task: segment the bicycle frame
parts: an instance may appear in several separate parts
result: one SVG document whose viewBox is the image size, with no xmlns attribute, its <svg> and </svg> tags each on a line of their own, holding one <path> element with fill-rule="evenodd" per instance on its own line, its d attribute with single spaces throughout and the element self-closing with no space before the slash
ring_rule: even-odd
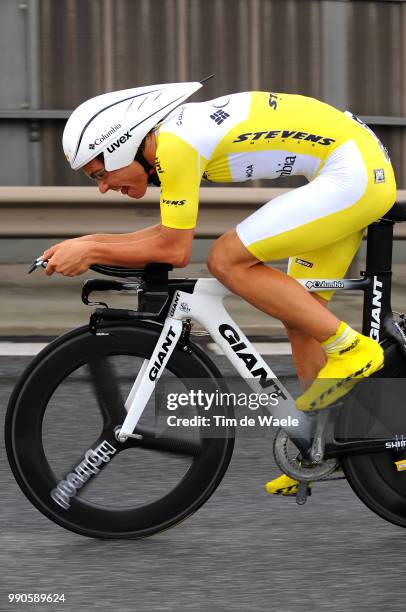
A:
<svg viewBox="0 0 406 612">
<path fill-rule="evenodd" d="M 225 309 L 222 299 L 231 293 L 215 279 L 198 279 L 192 294 L 181 291 L 175 292 L 162 332 L 150 360 L 145 360 L 125 405 L 128 413 L 119 433 L 119 438 L 122 442 L 133 432 L 164 368 L 170 357 L 182 332 L 183 321 L 190 319 L 200 323 L 210 334 L 240 375 L 244 378 L 255 392 L 265 391 L 278 394 L 279 402 L 272 412 L 275 417 L 297 419 L 300 423 L 299 427 L 286 427 L 289 434 L 296 438 L 298 433 L 304 444 L 311 438 L 312 419 L 307 415 L 297 410 L 293 399 L 274 373 Z"/>
<path fill-rule="evenodd" d="M 189 319 L 198 322 L 209 333 L 242 378 L 246 380 L 254 392 L 268 392 L 278 394 L 278 404 L 272 407 L 272 415 L 279 419 L 287 419 L 290 424 L 295 418 L 299 425 L 289 425 L 282 427 L 303 454 L 308 454 L 315 427 L 315 417 L 297 410 L 292 397 L 226 310 L 223 304 L 224 297 L 232 294 L 215 279 L 198 279 L 192 293 L 177 290 L 174 294 L 159 340 L 149 361 L 145 360 L 125 403 L 127 415 L 116 437 L 123 442 L 131 436 L 182 333 L 184 322 Z M 368 227 L 366 270 L 360 279 L 297 279 L 310 292 L 334 290 L 360 290 L 364 292 L 363 333 L 379 341 L 384 333 L 383 322 L 392 309 L 390 303 L 393 227 L 394 223 L 386 219 L 381 219 Z"/>
</svg>

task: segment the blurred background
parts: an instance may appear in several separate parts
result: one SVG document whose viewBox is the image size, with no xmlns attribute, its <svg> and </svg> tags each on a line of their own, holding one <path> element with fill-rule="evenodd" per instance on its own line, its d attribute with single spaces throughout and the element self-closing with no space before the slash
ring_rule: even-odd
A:
<svg viewBox="0 0 406 612">
<path fill-rule="evenodd" d="M 406 181 L 406 2 L 384 0 L 98 0 L 0 0 L 0 142 L 0 264 L 7 264 L 2 273 L 4 291 L 16 280 L 17 270 L 9 266 L 27 262 L 58 239 L 101 231 L 127 231 L 158 222 L 158 189 L 152 189 L 141 203 L 112 193 L 102 198 L 80 172 L 72 172 L 63 155 L 60 138 L 69 112 L 84 100 L 105 91 L 162 82 L 199 80 L 212 73 L 216 74 L 193 100 L 208 99 L 232 92 L 255 89 L 297 93 L 312 96 L 358 114 L 374 130 L 390 151 L 402 200 Z M 222 188 L 217 186 L 202 188 L 200 217 L 193 257 L 194 264 L 203 264 L 192 273 L 206 273 L 204 262 L 211 241 L 279 192 L 279 188 L 290 188 L 303 184 L 304 178 L 294 177 L 271 182 L 244 183 Z M 396 230 L 395 263 L 403 263 L 404 232 L 399 225 Z M 7 308 L 2 299 L 2 320 L 15 317 L 15 296 L 10 295 Z M 44 291 L 50 289 L 50 282 L 39 273 L 36 281 L 24 279 L 33 289 L 44 282 Z M 61 286 L 75 288 L 78 309 L 77 280 L 59 279 Z M 362 249 L 351 271 L 362 265 Z"/>
<path fill-rule="evenodd" d="M 406 111 L 406 3 L 401 1 L 254 0 L 36 0 L 1 0 L 0 7 L 0 137 L 8 146 L 2 149 L 0 180 L 1 185 L 62 185 L 85 184 L 80 173 L 72 173 L 61 151 L 60 140 L 64 122 L 73 108 L 86 99 L 106 91 L 162 82 L 199 80 L 211 73 L 216 75 L 194 99 L 208 99 L 232 92 L 248 90 L 266 90 L 297 93 L 315 97 L 365 117 L 391 152 L 400 187 L 405 187 Z"/>
</svg>

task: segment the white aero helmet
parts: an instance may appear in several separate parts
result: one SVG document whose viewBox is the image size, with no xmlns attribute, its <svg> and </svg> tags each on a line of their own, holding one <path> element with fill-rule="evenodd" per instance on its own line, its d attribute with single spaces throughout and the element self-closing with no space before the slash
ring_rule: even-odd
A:
<svg viewBox="0 0 406 612">
<path fill-rule="evenodd" d="M 83 103 L 74 110 L 67 121 L 63 135 L 63 149 L 72 169 L 77 170 L 102 153 L 104 154 L 104 165 L 107 171 L 117 170 L 130 164 L 134 159 L 140 144 L 149 131 L 187 98 L 203 86 L 199 81 L 179 83 L 161 84 L 106 93 L 92 98 Z"/>
</svg>

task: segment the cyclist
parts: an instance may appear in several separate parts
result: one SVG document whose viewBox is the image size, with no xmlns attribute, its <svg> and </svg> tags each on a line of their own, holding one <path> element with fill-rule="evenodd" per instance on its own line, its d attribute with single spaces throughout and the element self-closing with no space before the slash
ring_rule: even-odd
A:
<svg viewBox="0 0 406 612">
<path fill-rule="evenodd" d="M 392 207 L 396 194 L 395 178 L 387 152 L 372 131 L 352 114 L 342 112 L 318 100 L 304 96 L 269 92 L 243 92 L 200 103 L 182 103 L 202 85 L 198 83 L 179 83 L 131 89 L 103 94 L 81 104 L 71 115 L 64 130 L 63 148 L 72 169 L 82 169 L 88 177 L 96 181 L 101 194 L 113 189 L 134 198 L 143 197 L 150 182 L 161 186 L 161 223 L 145 229 L 125 234 L 96 234 L 62 242 L 45 251 L 42 258 L 49 259 L 47 273 L 81 274 L 94 262 L 139 267 L 151 262 L 168 262 L 179 268 L 188 263 L 197 218 L 200 181 L 231 182 L 303 174 L 309 182 L 270 201 L 216 241 L 209 254 L 208 265 L 210 272 L 232 291 L 263 311 L 281 320 L 286 327 L 297 372 L 304 391 L 296 403 L 301 411 L 323 408 L 344 395 L 359 378 L 370 375 L 383 366 L 383 351 L 377 342 L 360 334 L 334 316 L 326 307 L 334 292 L 309 293 L 294 278 L 342 278 L 357 251 L 365 228 Z M 298 483 L 287 476 L 281 476 L 265 486 L 270 493 L 295 494 Z M 288 257 L 289 262 L 287 274 L 263 264 Z"/>
</svg>

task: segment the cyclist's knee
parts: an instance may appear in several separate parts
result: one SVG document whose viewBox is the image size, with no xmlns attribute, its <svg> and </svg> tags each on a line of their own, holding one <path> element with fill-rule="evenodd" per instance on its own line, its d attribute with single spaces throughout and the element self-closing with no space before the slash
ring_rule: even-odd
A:
<svg viewBox="0 0 406 612">
<path fill-rule="evenodd" d="M 223 236 L 216 240 L 210 249 L 207 262 L 207 265 L 210 272 L 214 277 L 220 280 L 226 278 L 233 272 L 235 265 L 232 257 L 229 252 L 225 247 Z"/>
<path fill-rule="evenodd" d="M 209 252 L 207 264 L 210 272 L 218 279 L 222 281 L 227 280 L 239 278 L 239 272 L 243 273 L 257 261 L 247 250 L 242 244 L 236 234 L 235 230 L 230 230 L 215 241 Z"/>
<path fill-rule="evenodd" d="M 207 266 L 211 274 L 216 278 L 220 280 L 230 275 L 231 271 L 232 273 L 233 266 L 231 262 L 227 260 L 227 257 L 220 253 L 216 251 L 210 253 L 207 262 Z"/>
</svg>

